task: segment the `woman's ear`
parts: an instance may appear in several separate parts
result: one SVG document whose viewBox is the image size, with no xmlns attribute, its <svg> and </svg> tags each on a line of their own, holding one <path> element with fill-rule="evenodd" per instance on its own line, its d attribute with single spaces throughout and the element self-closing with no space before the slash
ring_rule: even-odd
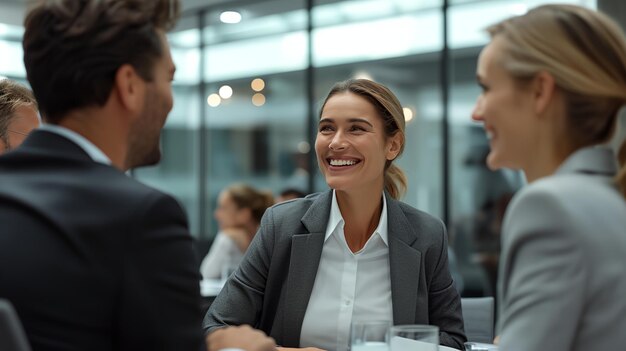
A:
<svg viewBox="0 0 626 351">
<path fill-rule="evenodd" d="M 532 88 L 533 90 L 535 104 L 534 108 L 537 115 L 542 115 L 548 108 L 550 104 L 554 99 L 556 89 L 556 85 L 554 77 L 549 73 L 545 71 L 542 71 L 537 74 L 533 80 Z"/>
<path fill-rule="evenodd" d="M 399 154 L 401 149 L 404 142 L 404 134 L 398 131 L 392 137 L 388 138 L 387 143 L 387 151 L 386 156 L 387 160 L 394 160 Z"/>
</svg>

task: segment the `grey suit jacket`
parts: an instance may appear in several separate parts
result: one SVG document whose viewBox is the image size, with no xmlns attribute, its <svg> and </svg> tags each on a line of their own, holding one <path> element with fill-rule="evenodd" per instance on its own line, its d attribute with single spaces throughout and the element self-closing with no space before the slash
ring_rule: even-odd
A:
<svg viewBox="0 0 626 351">
<path fill-rule="evenodd" d="M 626 202 L 617 190 L 612 178 L 616 172 L 615 158 L 609 149 L 597 148 L 586 148 L 576 152 L 565 161 L 555 174 L 532 183 L 515 196 L 505 217 L 503 232 L 503 248 L 499 279 L 500 307 L 500 351 L 530 351 L 623 350 L 626 346 Z"/>
<path fill-rule="evenodd" d="M 248 324 L 262 330 L 275 339 L 279 345 L 298 348 L 302 324 L 318 268 L 331 207 L 332 191 L 322 193 L 276 205 L 265 212 L 261 226 L 239 268 L 227 283 L 208 311 L 203 324 L 205 332 L 227 325 Z M 387 199 L 390 271 L 394 324 L 431 324 L 440 326 L 440 340 L 441 344 L 461 349 L 465 340 L 460 301 L 448 269 L 447 254 L 447 239 L 444 225 L 440 220 L 393 199 L 386 195 Z"/>
</svg>

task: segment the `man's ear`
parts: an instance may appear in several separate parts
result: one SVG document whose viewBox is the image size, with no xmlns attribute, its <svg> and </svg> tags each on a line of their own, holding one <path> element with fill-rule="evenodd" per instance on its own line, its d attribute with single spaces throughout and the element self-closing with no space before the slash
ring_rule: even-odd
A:
<svg viewBox="0 0 626 351">
<path fill-rule="evenodd" d="M 401 149 L 404 142 L 404 134 L 398 131 L 393 136 L 388 139 L 388 150 L 386 156 L 387 160 L 393 160 L 397 157 L 400 152 Z"/>
<path fill-rule="evenodd" d="M 115 75 L 114 86 L 114 90 L 123 108 L 133 112 L 138 112 L 143 108 L 145 87 L 145 82 L 139 75 L 133 66 L 129 64 L 125 64 L 119 67 Z"/>
<path fill-rule="evenodd" d="M 549 73 L 545 71 L 540 71 L 535 77 L 532 85 L 535 101 L 535 113 L 541 116 L 548 107 L 552 101 L 555 95 L 556 85 L 554 77 Z"/>
</svg>

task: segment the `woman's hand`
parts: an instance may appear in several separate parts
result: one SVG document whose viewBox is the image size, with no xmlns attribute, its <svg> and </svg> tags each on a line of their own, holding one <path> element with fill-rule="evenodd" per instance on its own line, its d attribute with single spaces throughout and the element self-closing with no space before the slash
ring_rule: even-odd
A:
<svg viewBox="0 0 626 351">
<path fill-rule="evenodd" d="M 250 244 L 251 240 L 250 236 L 244 229 L 235 227 L 223 228 L 222 231 L 223 233 L 230 238 L 235 242 L 240 251 L 245 253 Z"/>
<path fill-rule="evenodd" d="M 265 335 L 262 331 L 256 330 L 247 325 L 241 326 L 234 326 L 222 328 L 212 332 L 206 337 L 208 351 L 216 351 L 229 348 L 240 349 L 247 351 L 276 351 L 276 345 L 274 339 Z"/>
</svg>

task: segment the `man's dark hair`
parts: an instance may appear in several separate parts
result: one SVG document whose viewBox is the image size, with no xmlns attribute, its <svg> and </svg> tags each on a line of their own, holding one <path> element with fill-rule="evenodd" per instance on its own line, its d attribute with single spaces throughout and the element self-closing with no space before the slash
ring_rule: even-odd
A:
<svg viewBox="0 0 626 351">
<path fill-rule="evenodd" d="M 13 119 L 15 111 L 22 106 L 31 106 L 37 111 L 37 103 L 31 91 L 27 88 L 9 79 L 0 79 L 0 138 L 7 146 L 9 142 L 7 130 Z"/>
<path fill-rule="evenodd" d="M 26 18 L 23 43 L 25 64 L 27 76 L 39 105 L 43 117 L 50 123 L 58 123 L 65 113 L 78 108 L 90 106 L 103 106 L 109 97 L 117 70 L 124 64 L 131 64 L 143 79 L 151 82 L 154 63 L 161 57 L 163 49 L 158 30 L 168 31 L 175 24 L 179 7 L 179 0 L 42 0 L 31 9 Z"/>
</svg>

